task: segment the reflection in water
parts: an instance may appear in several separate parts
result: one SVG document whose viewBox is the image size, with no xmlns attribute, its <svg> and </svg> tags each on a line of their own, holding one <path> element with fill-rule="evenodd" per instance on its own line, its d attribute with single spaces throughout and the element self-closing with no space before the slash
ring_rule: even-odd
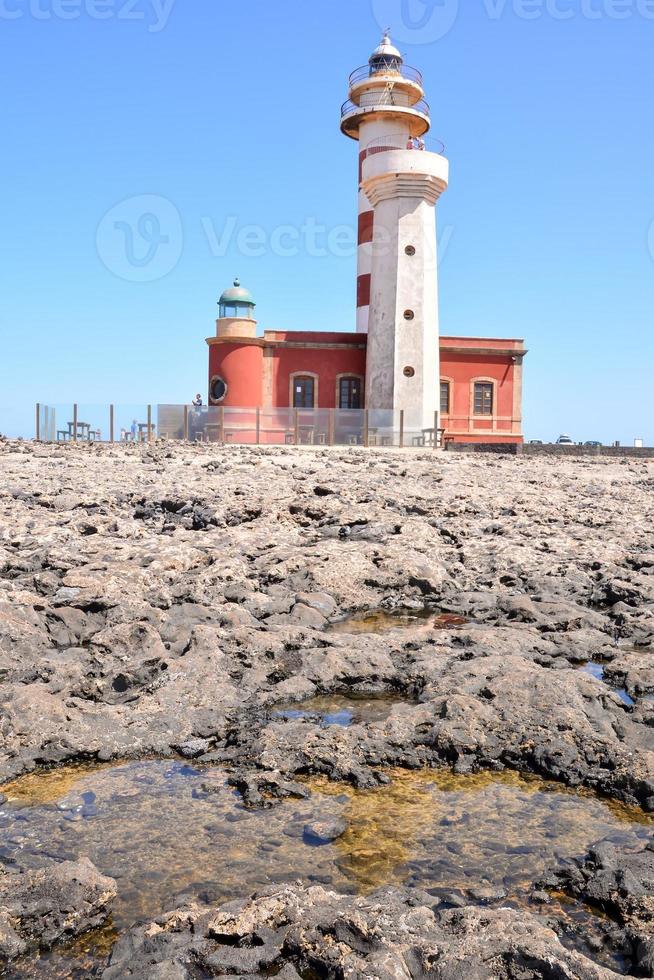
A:
<svg viewBox="0 0 654 980">
<path fill-rule="evenodd" d="M 590 846 L 603 838 L 632 847 L 651 832 L 654 821 L 642 812 L 538 780 L 505 773 L 458 777 L 448 772 L 392 772 L 393 784 L 370 792 L 322 780 L 310 780 L 311 796 L 262 811 L 246 811 L 220 771 L 161 761 L 143 761 L 104 767 L 75 767 L 29 776 L 3 788 L 10 800 L 0 811 L 0 858 L 24 867 L 37 867 L 86 854 L 102 872 L 116 878 L 119 892 L 112 923 L 117 929 L 151 918 L 189 898 L 214 903 L 269 885 L 295 881 L 324 883 L 344 892 L 368 892 L 384 884 L 401 883 L 438 896 L 486 883 L 506 890 L 509 902 L 526 903 L 532 881 L 550 866 L 584 854 Z M 46 957 L 21 964 L 12 976 L 74 976 L 71 964 L 105 960 L 111 928 Z M 318 848 L 305 845 L 302 834 L 307 821 L 344 817 L 349 829 L 334 843 Z"/>
<path fill-rule="evenodd" d="M 391 611 L 380 609 L 372 611 L 355 613 L 351 616 L 331 623 L 328 628 L 329 632 L 349 635 L 365 633 L 379 634 L 401 629 L 449 629 L 468 623 L 467 618 L 450 613 L 440 612 L 432 607 L 426 607 L 415 609 L 403 608 Z"/>
<path fill-rule="evenodd" d="M 608 684 L 605 677 L 605 669 L 601 664 L 591 661 L 581 667 L 581 671 L 588 674 L 596 679 Z M 624 688 L 610 688 L 622 701 L 627 707 L 631 707 L 635 706 L 635 702 Z"/>
<path fill-rule="evenodd" d="M 387 720 L 395 704 L 407 704 L 407 697 L 398 695 L 368 695 L 351 693 L 347 695 L 330 695 L 322 696 L 278 708 L 273 713 L 276 717 L 289 719 L 316 718 L 325 728 L 334 725 L 347 727 L 352 724 L 377 722 Z"/>
<path fill-rule="evenodd" d="M 605 673 L 605 669 L 603 665 L 599 663 L 590 661 L 579 669 L 583 672 L 588 674 L 598 680 L 604 681 Z"/>
</svg>

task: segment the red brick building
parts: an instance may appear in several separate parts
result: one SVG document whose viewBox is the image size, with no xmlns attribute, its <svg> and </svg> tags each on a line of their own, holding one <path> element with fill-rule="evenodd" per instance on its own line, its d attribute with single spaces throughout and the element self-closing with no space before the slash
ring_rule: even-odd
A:
<svg viewBox="0 0 654 980">
<path fill-rule="evenodd" d="M 254 315 L 255 303 L 250 293 L 237 282 L 221 296 L 219 317 L 215 336 L 209 338 L 209 405 L 231 408 L 283 409 L 288 408 L 357 410 L 366 407 L 365 372 L 368 334 L 345 332 L 267 331 L 258 337 Z M 522 442 L 522 364 L 526 352 L 522 339 L 459 338 L 442 335 L 440 339 L 440 378 L 434 378 L 434 387 L 440 385 L 440 424 L 448 438 L 464 442 Z"/>
</svg>

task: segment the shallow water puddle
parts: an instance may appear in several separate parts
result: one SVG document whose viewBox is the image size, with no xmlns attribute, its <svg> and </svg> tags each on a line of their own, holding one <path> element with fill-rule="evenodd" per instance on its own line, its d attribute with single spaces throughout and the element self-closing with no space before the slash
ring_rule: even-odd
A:
<svg viewBox="0 0 654 980">
<path fill-rule="evenodd" d="M 324 780 L 310 780 L 311 798 L 259 811 L 247 811 L 227 783 L 225 773 L 170 762 L 144 761 L 108 767 L 75 767 L 27 777 L 3 788 L 9 799 L 1 811 L 0 854 L 5 863 L 31 868 L 85 855 L 119 884 L 112 925 L 118 929 L 152 918 L 190 898 L 215 903 L 269 885 L 296 881 L 325 883 L 341 891 L 366 893 L 382 885 L 400 883 L 425 890 L 436 897 L 485 885 L 505 890 L 508 902 L 526 903 L 532 882 L 549 867 L 585 853 L 590 845 L 604 839 L 632 847 L 651 833 L 654 820 L 638 811 L 542 781 L 511 774 L 453 775 L 449 772 L 393 773 L 393 784 L 373 791 L 360 791 Z M 40 960 L 27 961 L 13 969 L 12 976 L 72 976 L 71 962 L 105 961 L 110 929 L 101 932 L 101 942 L 92 936 Z M 349 827 L 335 842 L 313 847 L 304 829 L 308 822 L 343 816 Z"/>
<path fill-rule="evenodd" d="M 631 707 L 635 706 L 636 702 L 628 693 L 625 689 L 613 688 L 609 685 L 605 678 L 605 669 L 602 664 L 595 662 L 589 662 L 581 667 L 580 670 L 601 681 L 606 684 L 609 689 L 618 696 L 627 707 Z"/>
<path fill-rule="evenodd" d="M 386 720 L 396 704 L 407 703 L 407 698 L 399 695 L 371 695 L 351 693 L 347 695 L 334 695 L 322 696 L 278 708 L 273 713 L 274 717 L 292 720 L 307 718 L 311 719 L 316 718 L 323 727 L 336 726 L 348 727 L 353 724 L 376 722 Z"/>
<path fill-rule="evenodd" d="M 356 613 L 351 616 L 331 623 L 326 629 L 330 632 L 350 635 L 365 633 L 379 634 L 401 629 L 450 629 L 467 624 L 469 620 L 456 614 L 439 611 L 431 606 L 417 609 L 402 608 L 390 611 L 383 609 Z"/>
</svg>

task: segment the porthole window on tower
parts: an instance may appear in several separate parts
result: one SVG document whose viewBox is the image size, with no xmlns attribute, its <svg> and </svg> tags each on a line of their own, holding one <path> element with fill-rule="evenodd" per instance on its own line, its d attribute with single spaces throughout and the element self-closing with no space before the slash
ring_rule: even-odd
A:
<svg viewBox="0 0 654 980">
<path fill-rule="evenodd" d="M 414 319 L 415 315 L 413 310 L 405 310 L 404 315 L 405 320 L 410 321 Z"/>
<path fill-rule="evenodd" d="M 408 366 L 406 367 L 405 367 L 403 372 L 405 377 L 409 378 L 413 378 L 415 375 L 415 370 L 412 366 Z"/>
<path fill-rule="evenodd" d="M 406 255 L 411 256 L 415 256 L 416 252 L 416 248 L 412 245 L 408 245 L 405 249 L 405 251 Z"/>
<path fill-rule="evenodd" d="M 227 393 L 227 385 L 223 378 L 217 376 L 212 378 L 210 386 L 210 394 L 212 402 L 221 402 L 225 397 Z"/>
</svg>

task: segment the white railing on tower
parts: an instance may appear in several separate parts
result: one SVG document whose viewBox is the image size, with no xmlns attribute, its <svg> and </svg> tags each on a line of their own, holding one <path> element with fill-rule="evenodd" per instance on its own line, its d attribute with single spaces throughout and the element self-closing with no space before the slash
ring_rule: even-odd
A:
<svg viewBox="0 0 654 980">
<path fill-rule="evenodd" d="M 419 114 L 426 117 L 430 117 L 430 107 L 424 98 L 414 103 L 406 101 L 406 97 L 387 89 L 381 89 L 376 92 L 367 92 L 364 105 L 349 99 L 341 106 L 341 116 L 345 117 L 353 113 L 373 110 L 377 108 L 396 108 L 401 111 Z"/>
<path fill-rule="evenodd" d="M 378 152 L 382 152 L 390 150 L 424 150 L 441 155 L 445 154 L 445 146 L 443 142 L 437 139 L 431 137 L 427 139 L 410 137 L 407 133 L 399 133 L 372 140 L 365 148 L 367 155 L 372 155 Z"/>
<path fill-rule="evenodd" d="M 385 67 L 382 69 L 374 68 L 368 64 L 356 69 L 350 76 L 349 81 L 350 87 L 358 84 L 370 78 L 374 79 L 379 77 L 379 75 L 388 75 L 399 76 L 405 80 L 415 84 L 423 88 L 423 74 L 417 69 L 404 65 L 398 66 L 393 68 Z"/>
</svg>

